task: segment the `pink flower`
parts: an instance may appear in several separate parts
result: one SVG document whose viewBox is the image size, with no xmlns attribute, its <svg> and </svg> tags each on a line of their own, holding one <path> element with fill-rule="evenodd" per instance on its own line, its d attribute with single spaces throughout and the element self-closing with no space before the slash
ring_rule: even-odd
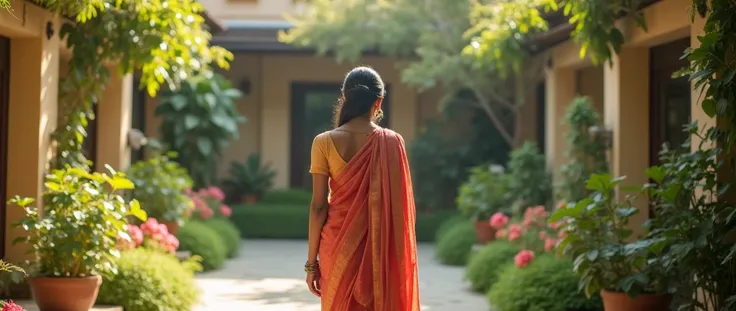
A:
<svg viewBox="0 0 736 311">
<path fill-rule="evenodd" d="M 514 232 L 521 233 L 522 229 L 523 228 L 519 225 L 517 224 L 513 224 L 509 226 L 509 230 L 510 232 Z"/>
<path fill-rule="evenodd" d="M 509 218 L 502 213 L 498 212 L 498 213 L 493 214 L 491 218 L 490 219 L 490 225 L 494 228 L 498 230 L 503 228 L 508 222 Z"/>
<path fill-rule="evenodd" d="M 496 232 L 495 237 L 498 239 L 506 238 L 508 234 L 508 231 L 505 229 L 501 229 Z"/>
<path fill-rule="evenodd" d="M 556 209 L 560 209 L 565 208 L 567 207 L 568 203 L 564 202 L 559 202 L 557 206 L 556 205 Z"/>
<path fill-rule="evenodd" d="M 219 201 L 223 201 L 225 199 L 225 195 L 223 191 L 218 187 L 214 186 L 210 186 L 207 190 L 207 191 L 209 194 L 211 196 L 215 198 Z"/>
<path fill-rule="evenodd" d="M 221 205 L 219 211 L 221 212 L 219 213 L 223 215 L 226 217 L 230 217 L 232 214 L 232 210 L 228 205 L 222 204 L 224 205 Z"/>
<path fill-rule="evenodd" d="M 21 306 L 17 304 L 14 303 L 13 300 L 8 300 L 10 301 L 4 302 L 4 303 L 1 311 L 25 311 L 25 309 Z"/>
<path fill-rule="evenodd" d="M 169 232 L 168 227 L 164 224 L 159 224 L 158 227 L 158 233 L 163 234 L 168 234 Z"/>
<path fill-rule="evenodd" d="M 131 238 L 134 244 L 134 246 L 138 246 L 142 244 L 144 239 L 144 234 L 142 230 L 137 226 L 130 224 L 126 225 L 127 231 Z"/>
<path fill-rule="evenodd" d="M 179 246 L 179 241 L 175 236 L 170 234 L 171 235 L 168 235 L 166 239 L 166 243 L 174 248 L 175 251 Z"/>
<path fill-rule="evenodd" d="M 522 250 L 515 256 L 514 261 L 516 266 L 520 268 L 523 268 L 527 266 L 534 258 L 534 252 L 533 252 L 529 250 Z"/>
<path fill-rule="evenodd" d="M 558 232 L 558 238 L 563 239 L 567 237 L 567 233 L 566 230 L 561 230 L 559 231 Z"/>
<path fill-rule="evenodd" d="M 210 218 L 214 215 L 214 211 L 211 208 L 207 207 L 209 208 L 204 208 L 200 210 L 200 215 L 203 220 L 205 220 Z"/>
<path fill-rule="evenodd" d="M 557 230 L 563 223 L 560 221 L 556 222 L 553 222 L 548 224 L 548 226 L 550 229 Z"/>
<path fill-rule="evenodd" d="M 200 210 L 204 208 L 208 208 L 207 203 L 198 195 L 196 195 L 191 198 L 195 208 L 196 209 Z"/>
<path fill-rule="evenodd" d="M 543 231 L 540 231 L 539 234 L 539 239 L 541 240 L 545 240 L 547 237 L 547 232 Z"/>
<path fill-rule="evenodd" d="M 510 231 L 508 234 L 508 239 L 511 243 L 512 242 L 516 240 L 521 237 L 521 235 L 520 231 Z"/>
<path fill-rule="evenodd" d="M 557 240 L 553 238 L 546 238 L 545 241 L 544 247 L 546 252 L 550 252 L 552 250 L 556 247 Z"/>
</svg>

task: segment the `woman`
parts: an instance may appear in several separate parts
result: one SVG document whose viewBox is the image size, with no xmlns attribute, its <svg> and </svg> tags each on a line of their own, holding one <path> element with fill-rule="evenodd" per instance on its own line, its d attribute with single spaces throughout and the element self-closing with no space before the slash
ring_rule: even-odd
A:
<svg viewBox="0 0 736 311">
<path fill-rule="evenodd" d="M 310 208 L 309 231 L 309 251 L 305 270 L 310 291 L 321 299 L 323 311 L 419 311 L 415 226 L 415 209 L 409 170 L 403 138 L 393 131 L 379 127 L 376 122 L 382 115 L 381 106 L 385 93 L 385 85 L 376 71 L 366 67 L 358 67 L 348 73 L 342 87 L 342 94 L 335 115 L 335 129 L 315 136 L 312 148 L 310 172 L 313 176 L 313 195 Z"/>
</svg>

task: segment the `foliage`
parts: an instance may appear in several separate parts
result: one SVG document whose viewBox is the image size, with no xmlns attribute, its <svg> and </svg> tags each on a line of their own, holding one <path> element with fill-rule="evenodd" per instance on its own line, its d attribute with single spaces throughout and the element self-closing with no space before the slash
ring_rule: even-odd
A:
<svg viewBox="0 0 736 311">
<path fill-rule="evenodd" d="M 311 203 L 312 196 L 312 192 L 308 190 L 302 189 L 279 189 L 266 192 L 259 202 L 266 204 L 274 204 L 301 205 L 306 206 Z"/>
<path fill-rule="evenodd" d="M 164 224 L 160 224 L 155 218 L 149 217 L 146 222 L 138 226 L 129 223 L 126 227 L 126 231 L 130 239 L 122 238 L 118 240 L 118 248 L 124 250 L 133 249 L 138 247 L 142 247 L 159 250 L 170 253 L 175 253 L 179 245 L 178 239 L 168 231 L 168 227 Z"/>
<path fill-rule="evenodd" d="M 566 137 L 569 148 L 567 152 L 568 163 L 564 164 L 560 169 L 562 177 L 558 189 L 560 198 L 567 202 L 575 202 L 589 196 L 588 192 L 583 181 L 587 180 L 593 173 L 604 173 L 608 171 L 608 166 L 605 141 L 599 137 L 591 134 L 590 129 L 595 126 L 601 126 L 600 118 L 587 97 L 577 97 L 567 109 L 564 120 L 567 127 Z"/>
<path fill-rule="evenodd" d="M 509 196 L 509 181 L 511 178 L 503 173 L 503 167 L 494 165 L 482 165 L 472 169 L 468 180 L 460 186 L 459 193 L 457 200 L 457 205 L 462 215 L 470 218 L 475 221 L 489 219 L 492 214 L 498 212 L 511 213 L 510 209 L 512 200 Z"/>
<path fill-rule="evenodd" d="M 563 222 L 561 229 L 568 235 L 559 243 L 558 252 L 574 258 L 574 270 L 580 277 L 581 287 L 589 297 L 602 289 L 627 293 L 633 296 L 644 293 L 663 293 L 667 291 L 665 267 L 658 261 L 650 259 L 647 249 L 653 242 L 646 240 L 628 242 L 634 237 L 629 225 L 630 218 L 640 212 L 633 204 L 635 197 L 628 194 L 622 201 L 616 200 L 616 191 L 622 191 L 619 186 L 624 178 L 613 178 L 607 174 L 593 174 L 587 182 L 587 189 L 594 191 L 589 197 L 559 209 L 550 217 L 549 222 Z"/>
<path fill-rule="evenodd" d="M 52 161 L 52 167 L 62 169 L 67 165 L 87 169 L 88 163 L 81 151 L 87 133 L 85 129 L 89 120 L 94 118 L 92 104 L 98 102 L 111 74 L 106 66 L 114 62 L 118 70 L 113 74 L 126 74 L 138 70 L 141 74 L 141 86 L 147 89 L 149 94 L 154 95 L 164 83 L 173 89 L 183 80 L 198 72 L 208 71 L 210 62 L 226 69 L 232 54 L 223 48 L 209 45 L 211 35 L 205 28 L 201 5 L 193 0 L 178 1 L 162 0 L 148 1 L 126 0 L 34 0 L 40 4 L 70 17 L 76 17 L 76 23 L 65 23 L 60 31 L 61 38 L 73 52 L 69 64 L 69 73 L 61 80 L 59 100 L 67 106 L 62 107 L 59 114 L 66 117 L 53 135 L 57 148 L 55 157 Z"/>
<path fill-rule="evenodd" d="M 489 162 L 496 163 L 506 163 L 509 148 L 500 138 L 498 133 L 487 118 L 477 113 L 477 109 L 463 107 L 441 115 L 439 119 L 430 121 L 421 131 L 409 146 L 409 155 L 412 168 L 412 176 L 417 206 L 423 210 L 454 209 L 459 186 L 466 181 L 471 168 L 478 165 Z"/>
<path fill-rule="evenodd" d="M 321 55 L 331 54 L 339 61 L 359 62 L 363 51 L 378 51 L 383 54 L 397 58 L 402 62 L 402 81 L 421 90 L 442 87 L 444 94 L 442 109 L 448 108 L 473 107 L 491 123 L 506 148 L 519 144 L 520 110 L 525 103 L 522 96 L 513 97 L 514 90 L 536 87 L 536 83 L 514 83 L 479 65 L 472 56 L 461 52 L 472 42 L 465 34 L 471 26 L 472 1 L 448 1 L 412 0 L 378 1 L 362 0 L 337 2 L 330 0 L 315 0 L 306 5 L 306 9 L 291 17 L 294 27 L 280 36 L 280 40 L 298 46 L 314 48 Z M 535 81 L 542 73 L 544 62 L 533 61 L 520 70 L 525 81 Z M 460 98 L 456 95 L 463 92 L 470 95 Z"/>
<path fill-rule="evenodd" d="M 549 205 L 552 195 L 552 185 L 551 176 L 547 170 L 546 159 L 544 155 L 540 153 L 535 144 L 528 142 L 511 152 L 510 159 L 508 165 L 509 187 L 509 193 L 514 197 L 513 201 L 521 201 L 525 206 L 536 205 Z"/>
<path fill-rule="evenodd" d="M 253 205 L 242 205 L 234 206 L 231 220 L 239 230 L 243 238 L 286 239 L 296 239 L 307 240 L 308 231 L 308 225 L 309 209 L 307 204 L 273 204 L 261 202 Z M 416 227 L 417 242 L 434 242 L 435 235 L 442 222 L 456 215 L 455 211 L 443 210 L 431 213 L 417 212 Z"/>
<path fill-rule="evenodd" d="M 115 261 L 120 270 L 118 274 L 105 277 L 99 292 L 97 302 L 111 305 L 119 305 L 126 310 L 149 311 L 185 311 L 192 310 L 199 301 L 200 295 L 200 290 L 195 282 L 194 273 L 201 270 L 200 258 L 194 257 L 182 262 L 172 255 L 142 248 L 122 252 L 121 257 Z"/>
<path fill-rule="evenodd" d="M 127 202 L 115 192 L 119 190 L 133 189 L 134 184 L 120 173 L 111 170 L 112 175 L 97 173 L 89 173 L 79 168 L 68 168 L 64 170 L 56 170 L 46 176 L 43 197 L 44 208 L 41 214 L 38 208 L 30 206 L 34 199 L 15 197 L 9 203 L 23 207 L 26 214 L 16 225 L 21 227 L 29 233 L 26 237 L 17 238 L 13 243 L 26 243 L 32 248 L 36 258 L 37 274 L 41 276 L 80 277 L 115 271 L 114 259 L 120 254 L 115 247 L 119 237 L 127 235 L 124 229 L 127 222 L 126 217 L 131 216 L 145 221 L 146 214 L 135 200 Z"/>
<path fill-rule="evenodd" d="M 730 303 L 718 297 L 727 297 L 736 286 L 736 282 L 733 277 L 736 270 L 736 262 L 732 259 L 736 252 L 736 247 L 733 247 L 736 209 L 726 199 L 728 186 L 720 182 L 714 172 L 720 169 L 720 149 L 699 148 L 692 152 L 678 152 L 666 150 L 663 154 L 663 165 L 648 169 L 647 174 L 654 182 L 647 186 L 654 203 L 652 205 L 657 217 L 650 220 L 650 230 L 645 240 L 649 251 L 662 266 L 671 267 L 666 275 L 671 277 L 669 285 L 677 285 L 683 302 L 682 309 L 697 309 L 712 305 L 714 310 L 732 310 Z M 700 295 L 701 299 L 694 299 L 696 293 Z M 689 205 L 695 208 L 682 208 Z M 682 282 L 682 280 L 693 280 L 690 282 Z"/>
<path fill-rule="evenodd" d="M 525 268 L 519 268 L 511 264 L 505 266 L 499 276 L 499 281 L 488 291 L 488 299 L 497 311 L 566 311 L 570 310 L 583 311 L 593 311 L 602 310 L 602 303 L 598 294 L 590 298 L 585 297 L 578 289 L 578 277 L 572 272 L 573 266 L 570 262 L 564 259 L 559 259 L 549 255 L 544 255 L 537 259 Z"/>
<path fill-rule="evenodd" d="M 435 242 L 439 241 L 448 231 L 459 223 L 468 222 L 469 220 L 465 217 L 460 215 L 456 215 L 451 217 L 444 220 L 437 229 L 435 235 Z"/>
<path fill-rule="evenodd" d="M 192 201 L 186 194 L 186 190 L 191 189 L 192 182 L 185 169 L 171 159 L 177 156 L 172 153 L 167 154 L 156 154 L 145 160 L 134 163 L 127 171 L 127 176 L 135 184 L 135 188 L 127 192 L 127 197 L 137 199 L 140 203 L 142 208 L 147 212 L 148 216 L 163 221 L 182 224 L 186 217 L 193 207 Z"/>
<path fill-rule="evenodd" d="M 162 118 L 161 128 L 162 138 L 165 144 L 180 155 L 178 161 L 189 171 L 196 187 L 205 187 L 213 184 L 217 163 L 222 155 L 223 148 L 228 147 L 230 140 L 239 138 L 238 124 L 246 121 L 233 102 L 241 96 L 241 92 L 231 87 L 230 83 L 217 73 L 204 73 L 191 77 L 181 83 L 180 88 L 167 90 L 161 94 L 161 100 L 154 113 Z"/>
<path fill-rule="evenodd" d="M 472 246 L 476 243 L 476 239 L 475 230 L 473 224 L 469 222 L 455 224 L 455 227 L 449 228 L 447 232 L 441 239 L 437 241 L 436 248 L 436 257 L 440 263 L 447 265 L 460 266 L 464 266 L 467 262 L 470 256 L 472 250 Z"/>
<path fill-rule="evenodd" d="M 244 164 L 232 162 L 229 172 L 230 178 L 223 181 L 223 186 L 226 192 L 231 198 L 231 200 L 236 201 L 245 195 L 253 195 L 260 197 L 269 190 L 273 185 L 273 180 L 277 173 L 271 168 L 269 164 L 264 164 L 261 159 L 260 155 L 256 154 L 251 154 Z"/>
<path fill-rule="evenodd" d="M 226 247 L 227 251 L 227 258 L 232 258 L 236 256 L 240 248 L 242 242 L 241 238 L 241 234 L 237 227 L 231 222 L 227 219 L 221 218 L 213 218 L 203 223 L 215 231 L 223 242 Z"/>
<path fill-rule="evenodd" d="M 471 289 L 477 292 L 486 293 L 498 280 L 500 273 L 508 264 L 513 262 L 514 257 L 521 249 L 519 246 L 505 241 L 495 241 L 486 245 L 471 257 L 467 265 L 465 272 L 465 277 L 470 283 Z"/>
<path fill-rule="evenodd" d="M 227 248 L 220 236 L 215 230 L 206 225 L 202 221 L 191 220 L 179 229 L 176 235 L 180 242 L 179 249 L 183 251 L 189 251 L 194 255 L 202 258 L 202 266 L 205 271 L 217 269 L 223 266 L 227 255 Z"/>
<path fill-rule="evenodd" d="M 20 267 L 4 261 L 0 259 L 0 290 L 2 290 L 4 296 L 8 296 L 9 287 L 13 284 L 19 284 L 25 279 L 27 275 L 24 269 Z"/>
</svg>

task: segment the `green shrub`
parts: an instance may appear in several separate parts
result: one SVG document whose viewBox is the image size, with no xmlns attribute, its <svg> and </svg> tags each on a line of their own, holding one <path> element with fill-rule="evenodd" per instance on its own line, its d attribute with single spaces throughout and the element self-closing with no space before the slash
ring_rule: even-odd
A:
<svg viewBox="0 0 736 311">
<path fill-rule="evenodd" d="M 312 192 L 302 189 L 280 189 L 267 192 L 261 199 L 261 203 L 268 204 L 279 204 L 300 205 L 303 207 L 308 207 L 311 202 Z"/>
<path fill-rule="evenodd" d="M 227 253 L 227 248 L 219 234 L 213 229 L 199 221 L 189 221 L 178 230 L 177 234 L 180 244 L 179 249 L 185 251 L 189 251 L 194 255 L 201 257 L 204 270 L 206 271 L 220 268 L 224 264 Z"/>
<path fill-rule="evenodd" d="M 258 204 L 234 206 L 231 220 L 240 231 L 242 238 L 290 239 L 307 239 L 308 235 L 309 204 L 270 204 L 262 202 Z M 456 211 L 440 211 L 429 214 L 418 213 L 416 226 L 417 242 L 432 242 L 438 229 L 443 221 L 455 215 Z"/>
<path fill-rule="evenodd" d="M 118 274 L 105 276 L 97 299 L 98 303 L 122 306 L 125 310 L 148 311 L 190 311 L 198 302 L 200 293 L 194 279 L 194 272 L 199 271 L 202 266 L 194 258 L 182 263 L 175 256 L 158 251 L 142 248 L 138 248 L 130 251 L 124 251 L 117 260 Z"/>
<path fill-rule="evenodd" d="M 449 229 L 455 226 L 456 224 L 464 222 L 469 222 L 469 220 L 465 217 L 458 215 L 456 215 L 451 217 L 444 220 L 437 229 L 435 233 L 435 240 L 433 241 L 438 241 L 442 238 L 441 237 L 445 235 Z"/>
<path fill-rule="evenodd" d="M 226 247 L 227 251 L 227 257 L 232 258 L 236 256 L 240 248 L 241 244 L 241 235 L 239 230 L 232 222 L 227 219 L 219 218 L 213 218 L 206 221 L 205 224 L 212 229 L 217 232 L 221 239 L 224 243 Z"/>
<path fill-rule="evenodd" d="M 507 265 L 501 273 L 498 281 L 490 290 L 487 296 L 492 305 L 499 311 L 592 311 L 602 310 L 602 302 L 598 295 L 588 299 L 578 288 L 579 279 L 573 271 L 573 265 L 570 261 L 556 258 L 549 255 L 543 255 L 533 260 L 526 268 L 518 268 L 512 264 Z"/>
<path fill-rule="evenodd" d="M 465 273 L 465 277 L 470 283 L 471 289 L 477 292 L 486 293 L 498 280 L 499 275 L 504 267 L 513 261 L 514 256 L 522 249 L 519 246 L 505 241 L 496 241 L 486 245 L 471 257 L 468 262 Z"/>
<path fill-rule="evenodd" d="M 472 246 L 476 243 L 476 239 L 474 227 L 472 223 L 469 222 L 465 223 L 458 223 L 448 230 L 437 243 L 436 250 L 436 257 L 441 264 L 461 266 L 466 264 L 472 250 Z"/>
</svg>

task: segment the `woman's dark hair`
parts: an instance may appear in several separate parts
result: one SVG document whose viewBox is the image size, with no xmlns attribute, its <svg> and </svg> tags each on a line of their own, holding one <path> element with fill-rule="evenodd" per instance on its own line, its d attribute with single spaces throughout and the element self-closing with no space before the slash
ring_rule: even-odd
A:
<svg viewBox="0 0 736 311">
<path fill-rule="evenodd" d="M 385 85 L 379 74 L 372 68 L 363 66 L 352 69 L 346 76 L 342 86 L 342 96 L 339 100 L 335 110 L 335 127 L 339 127 L 356 118 L 365 116 L 371 112 L 371 108 L 377 99 L 384 97 L 385 93 Z"/>
</svg>

